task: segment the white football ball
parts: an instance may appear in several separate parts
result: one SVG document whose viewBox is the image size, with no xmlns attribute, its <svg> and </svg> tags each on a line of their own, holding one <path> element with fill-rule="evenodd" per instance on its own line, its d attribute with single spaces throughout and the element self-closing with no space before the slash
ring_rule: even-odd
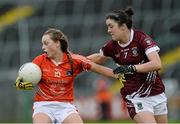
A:
<svg viewBox="0 0 180 124">
<path fill-rule="evenodd" d="M 42 74 L 41 70 L 39 66 L 31 62 L 29 62 L 24 64 L 19 68 L 18 75 L 21 79 L 22 77 L 23 82 L 24 81 L 30 82 L 36 85 L 41 79 Z"/>
</svg>

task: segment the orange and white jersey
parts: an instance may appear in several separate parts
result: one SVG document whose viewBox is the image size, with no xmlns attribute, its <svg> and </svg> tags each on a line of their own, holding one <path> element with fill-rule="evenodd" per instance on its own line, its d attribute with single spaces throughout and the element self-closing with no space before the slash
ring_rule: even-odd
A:
<svg viewBox="0 0 180 124">
<path fill-rule="evenodd" d="M 36 57 L 33 61 L 33 63 L 37 64 L 41 69 L 42 73 L 42 78 L 38 84 L 38 90 L 35 96 L 34 100 L 37 101 L 49 101 L 72 102 L 74 98 L 74 86 L 73 88 L 74 83 L 74 79 L 76 75 L 83 71 L 86 71 L 90 69 L 91 68 L 91 64 L 90 60 L 89 60 L 84 57 L 80 55 L 75 54 L 71 54 L 73 61 L 73 76 L 71 72 L 71 66 L 68 57 L 66 53 L 64 53 L 63 56 L 63 60 L 61 63 L 57 64 L 55 64 L 52 60 L 48 58 L 46 54 L 42 54 L 42 55 Z"/>
</svg>

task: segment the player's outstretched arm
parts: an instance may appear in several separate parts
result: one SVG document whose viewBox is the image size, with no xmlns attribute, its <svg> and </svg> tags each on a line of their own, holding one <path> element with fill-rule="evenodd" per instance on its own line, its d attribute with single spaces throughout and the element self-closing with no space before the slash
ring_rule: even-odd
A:
<svg viewBox="0 0 180 124">
<path fill-rule="evenodd" d="M 124 75 L 125 74 L 114 74 L 112 69 L 109 68 L 98 64 L 92 62 L 91 65 L 91 70 L 98 73 L 103 75 L 109 77 L 115 78 L 119 81 L 121 89 L 123 86 L 124 88 L 124 84 L 126 81 Z"/>
<path fill-rule="evenodd" d="M 101 65 L 97 64 L 93 62 L 91 62 L 91 70 L 95 72 L 103 75 L 109 77 L 116 78 L 117 80 L 118 77 L 119 76 L 114 74 L 112 69 Z"/>
<path fill-rule="evenodd" d="M 93 62 L 98 64 L 102 64 L 105 63 L 106 59 L 107 61 L 107 57 L 103 56 L 99 53 L 95 53 L 86 57 Z"/>
</svg>

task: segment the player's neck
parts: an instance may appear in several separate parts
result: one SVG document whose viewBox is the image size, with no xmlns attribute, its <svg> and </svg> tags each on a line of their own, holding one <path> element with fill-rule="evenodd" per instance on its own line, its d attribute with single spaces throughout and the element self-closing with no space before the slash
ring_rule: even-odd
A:
<svg viewBox="0 0 180 124">
<path fill-rule="evenodd" d="M 60 52 L 57 54 L 56 55 L 53 59 L 53 62 L 54 60 L 57 64 L 58 63 L 63 61 L 63 52 Z"/>
<path fill-rule="evenodd" d="M 120 40 L 119 41 L 120 44 L 125 44 L 129 42 L 130 41 L 131 31 L 130 30 L 126 30 L 124 33 L 124 37 Z"/>
</svg>

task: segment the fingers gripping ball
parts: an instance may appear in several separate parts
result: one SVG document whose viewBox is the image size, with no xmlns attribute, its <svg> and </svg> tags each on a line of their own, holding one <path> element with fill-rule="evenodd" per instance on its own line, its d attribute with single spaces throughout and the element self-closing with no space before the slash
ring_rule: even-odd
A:
<svg viewBox="0 0 180 124">
<path fill-rule="evenodd" d="M 33 84 L 30 82 L 23 82 L 21 78 L 19 77 L 18 76 L 15 83 L 16 89 L 21 90 L 32 90 L 33 88 Z"/>
<path fill-rule="evenodd" d="M 122 89 L 124 86 L 125 81 L 126 82 L 124 74 L 119 74 L 117 79 L 118 79 L 120 85 L 120 89 Z"/>
<path fill-rule="evenodd" d="M 30 82 L 34 85 L 36 85 L 41 79 L 42 74 L 41 70 L 39 66 L 31 62 L 27 63 L 26 63 L 21 66 L 18 72 L 18 76 L 21 80 L 23 82 Z"/>
</svg>

